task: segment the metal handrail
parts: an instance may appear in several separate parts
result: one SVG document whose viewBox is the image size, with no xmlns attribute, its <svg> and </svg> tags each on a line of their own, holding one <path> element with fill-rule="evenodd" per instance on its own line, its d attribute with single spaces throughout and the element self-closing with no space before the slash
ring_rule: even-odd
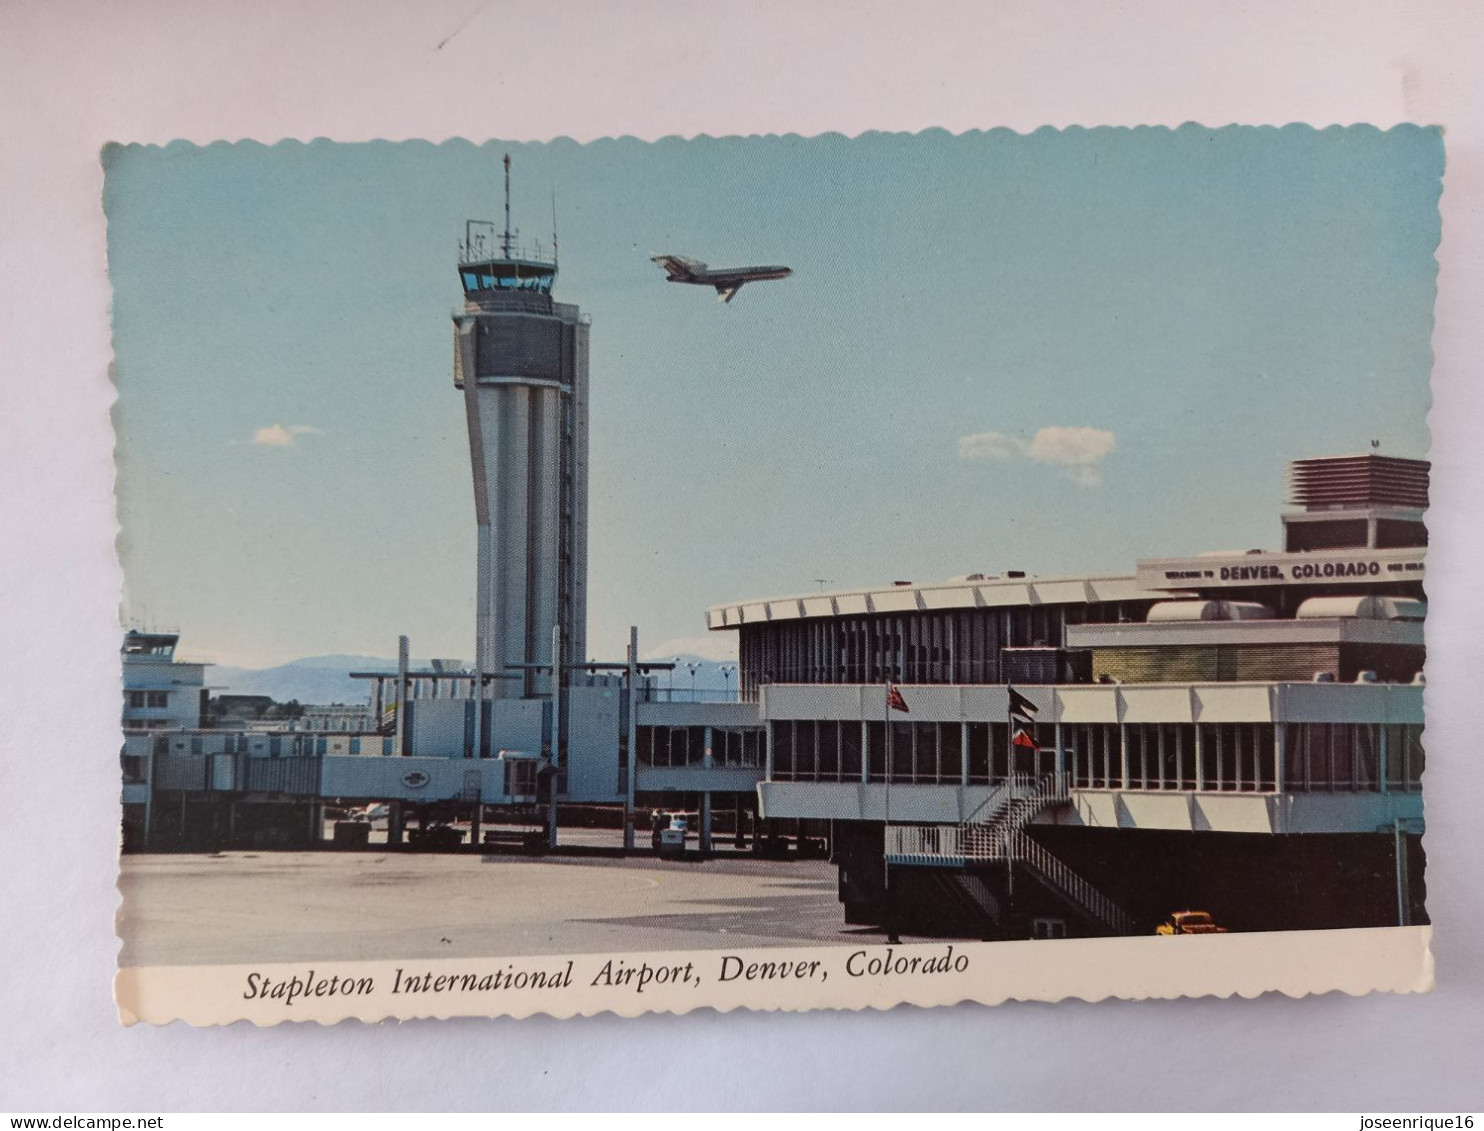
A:
<svg viewBox="0 0 1484 1131">
<path fill-rule="evenodd" d="M 885 856 L 899 859 L 908 858 L 924 861 L 962 860 L 961 841 L 961 827 L 956 825 L 887 825 L 885 832 Z"/>
<path fill-rule="evenodd" d="M 1025 830 L 1032 819 L 1049 805 L 1067 801 L 1069 794 L 1065 780 L 1058 776 L 1011 775 L 962 825 L 887 825 L 885 839 L 885 855 L 901 862 L 937 862 L 1004 861 L 1024 863 L 1073 903 L 1118 934 L 1132 933 L 1132 922 L 1126 913 L 1092 884 L 1032 839 Z M 992 802 L 994 806 L 987 820 L 975 820 Z"/>
<path fill-rule="evenodd" d="M 1067 801 L 1069 796 L 1063 781 L 1053 774 L 1037 779 L 1027 775 L 1019 775 L 1022 781 L 1014 783 L 1025 789 L 1023 782 L 1030 782 L 1029 791 L 1016 796 L 1013 787 L 1010 801 L 993 814 L 989 820 L 965 829 L 966 853 L 971 858 L 982 858 L 974 850 L 982 847 L 986 854 L 983 858 L 996 858 L 996 849 L 1011 834 L 1021 832 L 1032 819 L 1050 805 Z"/>
<path fill-rule="evenodd" d="M 1132 934 L 1132 922 L 1126 913 L 1084 878 L 1043 848 L 1021 830 L 1009 835 L 1007 847 L 1013 858 L 1029 865 L 1072 901 L 1119 934 Z"/>
</svg>

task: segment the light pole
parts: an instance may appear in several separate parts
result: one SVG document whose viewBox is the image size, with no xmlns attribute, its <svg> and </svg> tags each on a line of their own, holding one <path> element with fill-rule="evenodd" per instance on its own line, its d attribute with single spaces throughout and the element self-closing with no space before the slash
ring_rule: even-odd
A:
<svg viewBox="0 0 1484 1131">
<path fill-rule="evenodd" d="M 726 687 L 725 699 L 730 702 L 730 678 L 737 670 L 736 665 L 728 664 L 724 664 L 719 669 L 720 673 L 723 677 Z"/>
<path fill-rule="evenodd" d="M 699 669 L 704 665 L 700 662 L 692 661 L 686 663 L 685 667 L 689 670 L 691 682 L 691 701 L 695 702 L 697 697 L 696 692 L 696 676 Z"/>
<path fill-rule="evenodd" d="M 670 701 L 675 701 L 674 694 L 675 689 L 673 683 L 676 674 L 681 663 L 681 657 L 675 656 L 672 661 L 673 666 L 669 678 L 670 689 L 669 698 Z"/>
</svg>

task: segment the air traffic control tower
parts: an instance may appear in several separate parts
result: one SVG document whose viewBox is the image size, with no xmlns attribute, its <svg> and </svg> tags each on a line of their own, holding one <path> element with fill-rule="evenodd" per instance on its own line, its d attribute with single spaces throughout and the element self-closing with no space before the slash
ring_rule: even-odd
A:
<svg viewBox="0 0 1484 1131">
<path fill-rule="evenodd" d="M 558 269 L 555 235 L 549 257 L 541 247 L 518 248 L 510 224 L 510 157 L 505 156 L 505 223 L 503 233 L 490 221 L 468 221 L 460 248 L 459 272 L 465 299 L 463 311 L 455 314 L 454 384 L 464 395 L 470 444 L 478 531 L 476 665 L 490 681 L 489 697 L 523 698 L 552 695 L 552 667 L 585 658 L 587 522 L 587 404 L 589 323 L 576 306 L 555 302 L 551 293 Z"/>
</svg>

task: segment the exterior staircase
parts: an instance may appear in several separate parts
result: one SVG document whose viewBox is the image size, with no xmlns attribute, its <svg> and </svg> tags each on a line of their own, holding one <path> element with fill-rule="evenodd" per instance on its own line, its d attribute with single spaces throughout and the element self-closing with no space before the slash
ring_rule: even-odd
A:
<svg viewBox="0 0 1484 1131">
<path fill-rule="evenodd" d="M 1067 789 L 1053 774 L 1038 779 L 1028 776 L 1013 776 L 961 825 L 889 825 L 886 829 L 885 855 L 888 865 L 924 867 L 964 868 L 976 864 L 1005 862 L 1009 868 L 1022 867 L 1072 906 L 1114 934 L 1132 934 L 1133 922 L 1123 910 L 1078 873 L 1031 838 L 1025 828 L 1044 810 L 1068 800 Z"/>
</svg>

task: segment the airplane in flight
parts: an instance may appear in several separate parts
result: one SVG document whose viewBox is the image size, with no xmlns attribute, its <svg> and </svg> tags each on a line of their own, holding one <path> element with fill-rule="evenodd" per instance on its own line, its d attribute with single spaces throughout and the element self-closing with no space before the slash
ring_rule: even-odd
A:
<svg viewBox="0 0 1484 1131">
<path fill-rule="evenodd" d="M 712 286 L 716 289 L 719 301 L 729 302 L 746 282 L 785 279 L 792 274 L 791 268 L 783 266 L 757 266 L 734 268 L 712 268 L 695 259 L 676 255 L 657 255 L 650 258 L 667 271 L 667 281 Z"/>
</svg>

